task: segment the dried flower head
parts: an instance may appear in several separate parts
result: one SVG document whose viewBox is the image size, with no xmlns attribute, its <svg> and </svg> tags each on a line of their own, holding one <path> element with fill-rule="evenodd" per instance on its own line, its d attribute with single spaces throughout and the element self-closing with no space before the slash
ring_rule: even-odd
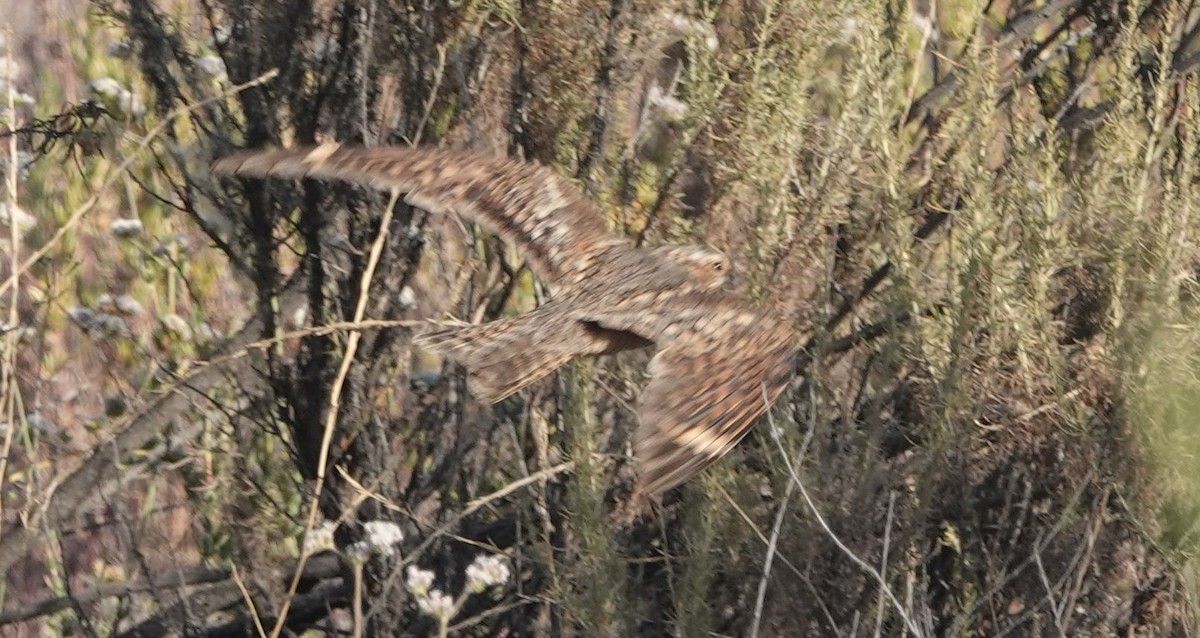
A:
<svg viewBox="0 0 1200 638">
<path fill-rule="evenodd" d="M 336 524 L 331 521 L 324 521 L 306 536 L 303 543 L 303 553 L 307 555 L 335 548 L 334 539 L 334 533 L 336 529 Z"/>
<path fill-rule="evenodd" d="M 122 238 L 130 238 L 141 234 L 144 228 L 143 223 L 138 219 L 133 219 L 121 218 L 113 221 L 110 226 L 110 230 L 115 237 Z"/>
<path fill-rule="evenodd" d="M 427 596 L 417 598 L 417 603 L 418 607 L 422 612 L 441 620 L 445 621 L 452 617 L 455 611 L 455 604 L 453 599 L 448 595 L 436 589 L 429 592 Z"/>
<path fill-rule="evenodd" d="M 364 523 L 364 530 L 365 540 L 375 552 L 384 556 L 392 556 L 395 552 L 394 546 L 400 543 L 403 539 L 403 533 L 400 527 L 395 523 L 388 521 L 377 520 Z"/>
<path fill-rule="evenodd" d="M 432 587 L 434 579 L 434 574 L 432 571 L 423 569 L 410 565 L 406 571 L 406 589 L 415 596 L 419 598 L 428 595 Z"/>
<path fill-rule="evenodd" d="M 510 571 L 507 560 L 503 557 L 498 555 L 487 555 L 481 554 L 466 568 L 467 584 L 467 589 L 473 593 L 480 593 L 492 587 L 502 585 L 510 579 Z"/>
</svg>

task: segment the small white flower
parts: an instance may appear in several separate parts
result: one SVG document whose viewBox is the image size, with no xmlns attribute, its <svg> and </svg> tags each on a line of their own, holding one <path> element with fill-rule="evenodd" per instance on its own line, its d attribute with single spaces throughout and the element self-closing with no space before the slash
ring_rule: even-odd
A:
<svg viewBox="0 0 1200 638">
<path fill-rule="evenodd" d="M 26 424 L 37 432 L 43 435 L 48 435 L 54 432 L 56 428 L 52 422 L 38 412 L 26 413 Z"/>
<path fill-rule="evenodd" d="M 174 313 L 169 313 L 159 318 L 163 327 L 166 332 L 178 338 L 183 341 L 191 341 L 193 337 L 193 332 L 188 321 L 179 315 Z"/>
<path fill-rule="evenodd" d="M 114 300 L 114 305 L 117 311 L 126 315 L 137 315 L 143 313 L 143 307 L 137 300 L 130 295 L 127 294 L 118 296 Z"/>
<path fill-rule="evenodd" d="M 139 119 L 146 114 L 146 107 L 131 91 L 123 90 L 118 97 L 117 104 L 119 113 L 130 116 L 134 119 Z"/>
<path fill-rule="evenodd" d="M 358 541 L 346 547 L 345 554 L 354 562 L 361 564 L 366 562 L 371 557 L 371 546 L 364 541 Z"/>
<path fill-rule="evenodd" d="M 206 36 L 205 45 L 211 49 L 221 46 L 227 43 L 231 36 L 231 30 L 229 26 L 225 24 L 220 24 L 214 26 L 210 33 Z"/>
<path fill-rule="evenodd" d="M 447 620 L 454 614 L 454 601 L 450 596 L 436 589 L 429 591 L 427 596 L 417 596 L 417 602 L 418 608 L 423 612 L 440 620 Z"/>
<path fill-rule="evenodd" d="M 67 309 L 67 316 L 78 325 L 85 330 L 95 327 L 96 323 L 96 315 L 92 310 L 85 307 L 76 306 Z"/>
<path fill-rule="evenodd" d="M 308 320 L 308 310 L 306 306 L 300 306 L 295 309 L 285 318 L 287 327 L 292 330 L 298 330 L 306 327 Z"/>
<path fill-rule="evenodd" d="M 209 55 L 200 58 L 195 62 L 200 71 L 210 78 L 220 82 L 225 82 L 227 79 L 227 74 L 225 64 L 220 57 L 213 55 Z"/>
<path fill-rule="evenodd" d="M 303 552 L 306 556 L 323 550 L 334 549 L 334 532 L 336 528 L 336 524 L 331 521 L 324 521 L 320 526 L 314 529 L 304 538 L 303 545 Z"/>
<path fill-rule="evenodd" d="M 413 290 L 410 286 L 404 286 L 400 291 L 398 299 L 401 309 L 410 309 L 416 306 L 415 294 Z"/>
<path fill-rule="evenodd" d="M 674 96 L 666 93 L 662 89 L 659 85 L 655 84 L 650 89 L 648 93 L 647 100 L 650 104 L 658 109 L 665 121 L 670 122 L 679 122 L 686 116 L 688 108 L 686 104 Z"/>
<path fill-rule="evenodd" d="M 858 20 L 853 17 L 847 17 L 842 20 L 841 25 L 840 34 L 844 39 L 849 40 L 856 36 L 860 30 L 860 26 Z"/>
<path fill-rule="evenodd" d="M 92 99 L 106 108 L 118 115 L 129 116 L 136 119 L 145 115 L 146 109 L 143 103 L 130 91 L 124 88 L 121 84 L 111 77 L 102 77 L 91 81 L 87 87 Z"/>
<path fill-rule="evenodd" d="M 130 238 L 141 234 L 144 228 L 143 223 L 138 219 L 133 219 L 121 218 L 113 221 L 110 226 L 110 230 L 115 237 L 122 238 Z"/>
<path fill-rule="evenodd" d="M 103 77 L 92 80 L 87 87 L 90 94 L 93 98 L 114 99 L 119 96 L 124 89 L 116 80 L 110 77 Z"/>
<path fill-rule="evenodd" d="M 94 323 L 92 327 L 105 336 L 112 337 L 127 337 L 131 335 L 128 326 L 123 318 L 106 313 L 100 313 L 95 315 Z"/>
<path fill-rule="evenodd" d="M 434 572 L 409 565 L 406 571 L 406 589 L 415 596 L 419 598 L 428 595 L 432 587 L 434 576 Z"/>
<path fill-rule="evenodd" d="M 106 50 L 107 55 L 114 58 L 123 60 L 131 57 L 133 53 L 133 44 L 128 38 L 122 38 L 109 44 Z"/>
<path fill-rule="evenodd" d="M 0 203 L 0 222 L 15 225 L 18 237 L 22 237 L 36 225 L 36 219 L 24 211 L 20 208 L 15 206 L 10 209 L 5 203 Z"/>
<path fill-rule="evenodd" d="M 467 589 L 474 593 L 479 593 L 491 587 L 502 585 L 510 579 L 510 570 L 506 559 L 498 555 L 487 555 L 481 554 L 466 568 L 467 584 Z"/>
<path fill-rule="evenodd" d="M 398 525 L 389 521 L 369 521 L 364 524 L 365 541 L 374 552 L 386 556 L 392 556 L 395 552 L 394 546 L 400 543 L 403 539 L 403 533 Z"/>
<path fill-rule="evenodd" d="M 26 93 L 18 91 L 13 91 L 12 94 L 14 103 L 17 105 L 29 106 L 31 107 L 36 105 L 36 99 L 32 96 Z"/>
<path fill-rule="evenodd" d="M 709 51 L 714 51 L 720 46 L 716 33 L 711 24 L 703 21 L 690 18 L 677 12 L 667 12 L 664 17 L 669 28 L 679 36 L 686 38 L 698 38 Z"/>
</svg>

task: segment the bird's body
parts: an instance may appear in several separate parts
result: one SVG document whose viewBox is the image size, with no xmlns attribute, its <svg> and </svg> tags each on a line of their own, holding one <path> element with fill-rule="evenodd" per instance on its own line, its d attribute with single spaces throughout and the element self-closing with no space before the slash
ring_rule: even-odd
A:
<svg viewBox="0 0 1200 638">
<path fill-rule="evenodd" d="M 722 289 L 729 265 L 721 254 L 700 246 L 675 245 L 649 249 L 631 247 L 609 232 L 595 207 L 570 184 L 543 166 L 472 153 L 399 147 L 369 149 L 330 146 L 276 151 L 252 151 L 221 159 L 212 167 L 216 173 L 258 176 L 329 178 L 406 193 L 407 202 L 435 213 L 454 211 L 475 218 L 524 251 L 536 276 L 549 288 L 549 301 L 529 313 L 480 325 L 443 323 L 416 338 L 416 343 L 461 363 L 468 370 L 470 391 L 483 401 L 495 402 L 550 373 L 576 356 L 605 354 L 654 345 L 657 351 L 648 368 L 652 379 L 640 396 L 634 444 L 642 490 L 654 494 L 676 486 L 730 450 L 783 391 L 791 377 L 794 349 L 789 328 Z"/>
</svg>

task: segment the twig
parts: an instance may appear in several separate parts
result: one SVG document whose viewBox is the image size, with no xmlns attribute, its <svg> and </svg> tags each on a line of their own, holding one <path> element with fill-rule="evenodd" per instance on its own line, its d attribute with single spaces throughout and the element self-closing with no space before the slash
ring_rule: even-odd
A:
<svg viewBox="0 0 1200 638">
<path fill-rule="evenodd" d="M 358 348 L 363 332 L 355 330 L 350 332 L 339 368 L 331 386 L 324 430 L 319 453 L 314 490 L 310 503 L 305 530 L 306 538 L 316 526 L 320 499 L 325 484 L 329 452 L 340 409 L 340 400 L 343 387 Z M 400 191 L 393 189 L 390 199 L 384 210 L 380 223 L 380 230 L 372 246 L 360 281 L 359 294 L 353 318 L 355 322 L 362 321 L 370 295 L 370 286 L 389 230 L 394 208 L 400 197 Z M 270 634 L 271 638 L 277 638 L 284 627 L 288 609 L 299 585 L 304 559 L 298 566 L 284 601 L 277 621 Z"/>
<path fill-rule="evenodd" d="M 411 564 L 438 538 L 449 533 L 453 529 L 463 520 L 484 506 L 494 501 L 501 499 L 522 488 L 553 477 L 564 472 L 571 470 L 574 466 L 574 462 L 564 462 L 513 482 L 493 492 L 470 501 L 463 509 L 434 531 L 414 550 L 406 556 L 398 568 Z"/>
<path fill-rule="evenodd" d="M 353 567 L 352 610 L 353 618 L 353 638 L 362 638 L 364 618 L 363 620 L 363 561 L 355 559 Z"/>
<path fill-rule="evenodd" d="M 879 572 L 855 554 L 850 548 L 845 545 L 827 523 L 804 486 L 789 455 L 783 445 L 781 431 L 768 411 L 767 418 L 772 437 L 779 449 L 783 460 L 790 477 L 800 491 L 810 511 L 822 529 L 839 550 L 864 572 L 874 579 L 908 627 L 909 631 L 918 638 L 922 635 L 918 627 L 910 617 Z"/>
<path fill-rule="evenodd" d="M 207 591 L 233 588 L 231 568 L 196 567 L 178 572 L 165 571 L 153 577 L 132 581 L 102 583 L 90 588 L 74 592 L 69 596 L 57 596 L 44 599 L 22 608 L 8 610 L 0 613 L 0 627 L 52 614 L 76 605 L 87 605 L 107 598 L 126 597 L 133 594 L 157 592 L 174 589 L 196 590 L 201 586 L 212 585 Z M 335 554 L 327 553 L 310 560 L 306 566 L 303 578 L 307 581 L 318 581 L 338 576 L 340 572 L 340 559 Z M 291 577 L 292 567 L 277 571 L 275 576 L 280 582 Z M 200 602 L 199 598 L 192 601 L 193 606 Z M 194 608 L 192 612 L 200 612 L 204 610 Z"/>
<path fill-rule="evenodd" d="M 210 365 L 178 381 L 151 405 L 129 420 L 128 424 L 102 445 L 96 447 L 82 464 L 65 477 L 56 478 L 42 500 L 43 515 L 54 521 L 75 512 L 86 503 L 110 490 L 113 477 L 127 464 L 132 462 L 138 450 L 146 448 L 176 417 L 195 406 L 196 398 L 206 399 L 204 390 L 218 383 L 228 375 L 235 376 L 244 387 L 252 387 L 257 374 L 248 361 L 236 366 Z M 0 573 L 5 573 L 26 554 L 29 544 L 36 535 L 30 532 L 31 522 L 25 520 L 22 524 L 9 526 L 3 532 L 4 542 L 0 544 Z M 230 342 L 232 348 L 245 347 L 253 336 L 262 330 L 261 322 L 256 319 L 246 324 Z M 280 297 L 280 307 L 286 310 L 299 303 L 299 292 L 286 288 Z M 176 432 L 176 436 L 186 438 L 199 429 L 197 424 Z M 154 458 L 141 455 L 136 462 L 146 463 Z"/>
<path fill-rule="evenodd" d="M 13 291 L 10 296 L 7 326 L 15 328 L 3 335 L 3 364 L 0 371 L 0 417 L 5 423 L 3 440 L 0 444 L 0 489 L 4 486 L 14 435 L 17 428 L 17 404 L 20 398 L 16 375 L 16 353 L 22 331 L 15 329 L 20 319 L 18 312 L 19 295 L 20 289 L 15 284 L 19 261 L 20 235 L 17 208 L 17 182 L 18 160 L 16 136 L 9 136 L 7 170 L 4 176 L 6 201 L 9 219 L 9 250 L 10 268 L 14 273 Z M 15 90 L 8 87 L 6 110 L 9 128 L 16 128 Z M 8 46 L 5 55 L 5 85 L 11 81 L 13 73 L 12 47 Z M 11 28 L 6 30 L 7 43 L 14 40 Z M 3 499 L 0 497 L 0 521 L 4 521 L 3 510 Z M 0 528 L 0 541 L 3 541 L 3 528 Z"/>
<path fill-rule="evenodd" d="M 491 617 L 503 614 L 517 608 L 535 603 L 537 601 L 531 600 L 522 600 L 517 602 L 492 607 L 452 625 L 447 628 L 449 633 L 453 634 L 478 624 Z"/>
<path fill-rule="evenodd" d="M 1036 544 L 1032 553 L 1034 562 L 1036 564 L 1039 577 L 1046 592 L 1046 598 L 1054 617 L 1055 626 L 1058 631 L 1060 638 L 1066 638 L 1062 623 L 1062 611 L 1053 594 L 1053 589 L 1051 586 L 1042 561 L 1039 549 Z"/>
<path fill-rule="evenodd" d="M 232 578 L 243 597 L 249 610 L 257 635 L 261 638 L 266 638 L 265 630 L 261 622 L 257 608 L 249 591 L 246 587 L 235 564 L 232 569 Z"/>
<path fill-rule="evenodd" d="M 213 103 L 221 101 L 234 94 L 264 83 L 274 78 L 278 72 L 276 68 L 245 83 L 235 86 L 216 95 L 193 104 L 175 109 L 162 118 L 138 143 L 136 148 L 115 168 L 110 168 L 93 195 L 75 210 L 50 239 L 10 274 L 9 278 L 0 286 L 0 295 L 4 294 L 11 287 L 15 285 L 17 279 L 55 247 L 80 220 L 98 204 L 101 197 L 137 158 L 139 152 L 148 147 L 166 128 L 174 119 L 191 113 Z"/>
<path fill-rule="evenodd" d="M 992 46 L 996 51 L 1011 48 L 1016 41 L 1026 39 L 1040 27 L 1055 17 L 1064 15 L 1083 2 L 1081 0 L 1053 0 L 1046 4 L 1031 10 L 1008 23 L 1002 36 Z M 962 79 L 957 71 L 952 71 L 933 87 L 920 96 L 905 109 L 903 118 L 898 121 L 902 125 L 910 123 L 931 113 L 937 104 L 951 95 L 957 90 Z"/>
<path fill-rule="evenodd" d="M 881 578 L 886 578 L 886 573 L 888 562 L 890 543 L 890 534 L 893 520 L 895 499 L 896 495 L 895 491 L 889 491 L 889 498 L 881 560 L 880 561 L 880 572 Z M 883 593 L 881 589 L 877 603 L 877 612 L 874 636 L 878 638 L 881 636 L 884 614 Z"/>
<path fill-rule="evenodd" d="M 1093 468 L 1079 484 L 1063 509 L 1063 514 L 1048 533 L 1039 541 L 1035 543 L 1035 551 L 1042 551 L 1054 540 L 1067 524 L 1068 514 L 1079 502 L 1083 494 L 1097 472 Z M 973 617 L 977 610 L 1010 583 L 1023 573 L 1033 562 L 1032 556 L 1009 571 L 987 591 L 977 597 L 971 606 L 960 615 L 960 623 L 964 619 Z M 966 631 L 966 626 L 956 624 L 951 626 L 946 635 L 958 635 Z M 996 638 L 1001 638 L 1012 630 L 1015 625 L 1007 630 L 996 635 Z"/>
<path fill-rule="evenodd" d="M 784 495 L 776 515 L 764 562 L 763 572 L 760 581 L 756 598 L 750 635 L 753 638 L 757 638 L 761 622 L 763 607 L 771 569 L 775 555 L 782 526 L 795 485 L 795 483 L 788 481 Z"/>
<path fill-rule="evenodd" d="M 89 604 L 105 598 L 127 596 L 131 594 L 156 591 L 181 587 L 185 585 L 192 586 L 224 581 L 230 579 L 230 569 L 197 568 L 180 574 L 165 572 L 162 577 L 149 578 L 137 581 L 102 583 L 88 589 L 74 593 L 72 597 L 60 596 L 43 599 L 26 607 L 0 612 L 0 626 L 23 621 L 51 614 L 72 606 L 72 599 L 81 604 Z"/>
<path fill-rule="evenodd" d="M 434 82 L 425 105 L 422 116 L 417 125 L 416 132 L 412 141 L 412 145 L 416 146 L 420 144 L 423 133 L 428 123 L 442 84 L 447 58 L 446 44 L 438 45 L 437 51 L 438 55 L 438 63 L 434 70 Z"/>
</svg>

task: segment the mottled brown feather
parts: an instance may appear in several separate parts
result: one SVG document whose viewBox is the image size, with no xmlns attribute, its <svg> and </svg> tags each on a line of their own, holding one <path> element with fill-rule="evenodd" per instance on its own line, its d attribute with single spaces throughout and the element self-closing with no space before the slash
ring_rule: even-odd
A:
<svg viewBox="0 0 1200 638">
<path fill-rule="evenodd" d="M 724 293 L 692 293 L 657 301 L 658 307 L 650 313 L 636 303 L 591 314 L 601 325 L 637 333 L 656 343 L 658 349 L 648 368 L 652 381 L 642 390 L 638 405 L 639 426 L 634 434 L 634 450 L 642 486 L 647 493 L 660 493 L 681 483 L 726 454 L 745 436 L 756 420 L 777 400 L 792 378 L 795 351 L 789 327 Z"/>
<path fill-rule="evenodd" d="M 720 289 L 726 279 L 724 256 L 699 246 L 633 249 L 608 232 L 598 212 L 575 187 L 544 167 L 472 153 L 432 149 L 392 148 L 368 149 L 328 146 L 277 151 L 248 151 L 219 160 L 212 169 L 220 174 L 330 178 L 407 193 L 407 201 L 433 212 L 455 211 L 474 218 L 526 251 L 536 275 L 551 288 L 551 301 L 532 312 L 482 325 L 436 323 L 416 338 L 417 344 L 465 365 L 472 394 L 494 402 L 545 376 L 576 356 L 602 354 L 653 345 L 658 349 L 649 366 L 651 380 L 640 397 L 634 447 L 642 491 L 653 495 L 680 484 L 729 451 L 785 389 L 791 376 L 794 348 L 789 327 Z"/>
<path fill-rule="evenodd" d="M 249 151 L 230 155 L 212 164 L 214 173 L 260 177 L 319 178 L 335 179 L 405 193 L 405 201 L 433 213 L 457 212 L 473 218 L 524 250 L 536 275 L 547 285 L 557 285 L 565 274 L 584 268 L 593 254 L 615 241 L 593 204 L 582 196 L 577 188 L 546 167 L 477 153 L 425 148 L 391 147 L 369 148 L 327 145 L 272 151 Z"/>
</svg>

